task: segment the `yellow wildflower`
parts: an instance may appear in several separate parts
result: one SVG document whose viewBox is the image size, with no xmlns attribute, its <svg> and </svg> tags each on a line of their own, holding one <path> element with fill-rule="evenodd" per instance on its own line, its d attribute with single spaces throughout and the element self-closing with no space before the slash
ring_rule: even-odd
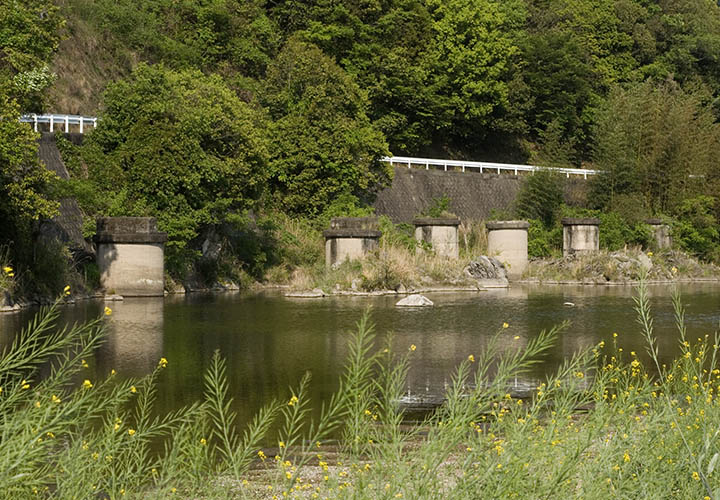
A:
<svg viewBox="0 0 720 500">
<path fill-rule="evenodd" d="M 4 268 L 3 266 L 3 271 L 7 274 L 9 274 L 13 272 L 13 268 L 9 266 L 5 266 Z"/>
<path fill-rule="evenodd" d="M 166 358 L 165 357 L 161 357 L 161 358 L 158 363 L 158 364 L 161 368 L 165 368 L 167 366 L 168 362 Z"/>
<path fill-rule="evenodd" d="M 68 285 L 66 285 L 63 290 L 64 295 L 70 295 L 70 286 Z"/>
<path fill-rule="evenodd" d="M 507 329 L 509 326 L 510 325 L 506 322 L 505 321 L 502 325 L 503 330 L 504 329 Z"/>
<path fill-rule="evenodd" d="M 283 441 L 279 441 L 278 445 L 279 445 L 280 448 L 284 448 L 285 447 L 285 443 Z"/>
<path fill-rule="evenodd" d="M 468 357 L 469 362 L 474 363 L 475 361 L 474 355 L 472 354 L 471 353 Z"/>
<path fill-rule="evenodd" d="M 92 388 L 93 386 L 93 385 L 90 380 L 86 379 L 83 382 L 83 388 L 88 389 Z"/>
<path fill-rule="evenodd" d="M 136 433 L 137 432 L 133 429 L 128 429 L 128 433 L 130 436 L 134 436 Z"/>
<path fill-rule="evenodd" d="M 104 313 L 107 317 L 108 316 L 112 314 L 112 310 L 111 308 L 106 306 L 104 309 Z"/>
<path fill-rule="evenodd" d="M 266 457 L 266 456 L 262 450 L 259 450 L 258 453 L 257 452 L 259 458 L 263 461 L 265 461 Z"/>
<path fill-rule="evenodd" d="M 289 401 L 288 404 L 288 406 L 293 406 L 298 403 L 299 400 L 298 400 L 297 396 L 293 395 Z"/>
<path fill-rule="evenodd" d="M 695 471 L 693 471 L 692 476 L 694 480 L 699 481 L 700 479 L 699 474 Z"/>
<path fill-rule="evenodd" d="M 415 344 L 411 344 L 410 349 L 410 351 L 415 351 L 417 348 Z"/>
<path fill-rule="evenodd" d="M 201 438 L 200 443 L 200 444 L 204 446 L 208 443 L 207 442 L 205 438 Z"/>
<path fill-rule="evenodd" d="M 135 386 L 133 384 L 130 388 L 130 392 L 134 394 L 135 392 L 136 394 L 137 390 Z"/>
</svg>

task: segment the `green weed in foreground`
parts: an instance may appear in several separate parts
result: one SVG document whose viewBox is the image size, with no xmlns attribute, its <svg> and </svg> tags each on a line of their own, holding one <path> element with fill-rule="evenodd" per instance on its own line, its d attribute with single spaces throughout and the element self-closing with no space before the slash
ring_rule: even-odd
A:
<svg viewBox="0 0 720 500">
<path fill-rule="evenodd" d="M 318 419 L 310 418 L 306 376 L 284 401 L 270 404 L 239 434 L 228 393 L 223 360 L 216 354 L 206 375 L 206 399 L 162 418 L 151 417 L 157 373 L 168 363 L 162 358 L 154 372 L 139 380 L 119 380 L 113 372 L 104 380 L 82 380 L 83 361 L 102 340 L 102 319 L 55 333 L 56 308 L 44 309 L 0 359 L 0 490 L 6 498 L 344 498 L 370 499 L 533 498 L 716 498 L 720 484 L 717 471 L 720 374 L 717 338 L 687 339 L 679 296 L 674 297 L 681 355 L 669 365 L 660 365 L 645 284 L 639 285 L 636 300 L 639 324 L 653 365 L 647 368 L 635 353 L 622 350 L 622 333 L 571 357 L 528 398 L 518 399 L 507 393 L 512 381 L 540 360 L 566 325 L 540 334 L 526 343 L 505 323 L 481 352 L 471 353 L 455 370 L 444 405 L 415 427 L 404 424 L 400 396 L 405 392 L 407 371 L 416 350 L 413 346 L 394 352 L 392 338 L 377 339 L 366 314 L 349 340 L 347 365 L 338 392 L 324 407 Z M 275 440 L 268 433 L 275 418 L 282 419 Z M 338 448 L 325 445 L 330 435 L 342 435 Z M 275 441 L 273 448 L 262 448 L 260 444 Z"/>
</svg>

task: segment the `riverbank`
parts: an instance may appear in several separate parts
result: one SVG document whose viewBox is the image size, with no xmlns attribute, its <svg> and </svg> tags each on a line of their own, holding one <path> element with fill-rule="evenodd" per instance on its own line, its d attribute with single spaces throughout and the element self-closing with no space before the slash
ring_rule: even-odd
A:
<svg viewBox="0 0 720 500">
<path fill-rule="evenodd" d="M 720 267 L 711 263 L 704 263 L 678 250 L 646 251 L 635 249 L 614 252 L 600 251 L 590 254 L 576 254 L 563 257 L 531 260 L 522 278 L 509 283 L 501 262 L 487 257 L 466 257 L 453 261 L 432 254 L 403 252 L 395 248 L 390 250 L 382 248 L 377 252 L 352 263 L 344 263 L 334 269 L 315 268 L 312 273 L 303 270 L 286 284 L 289 290 L 287 295 L 297 297 L 318 297 L 334 295 L 366 295 L 419 293 L 437 291 L 464 291 L 509 286 L 513 283 L 532 283 L 562 285 L 591 285 L 624 286 L 637 284 L 642 275 L 649 284 L 663 284 L 720 281 Z"/>
</svg>

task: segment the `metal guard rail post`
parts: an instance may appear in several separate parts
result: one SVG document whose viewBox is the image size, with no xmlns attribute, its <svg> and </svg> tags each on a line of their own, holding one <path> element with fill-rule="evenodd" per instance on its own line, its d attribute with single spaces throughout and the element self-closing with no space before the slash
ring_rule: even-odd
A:
<svg viewBox="0 0 720 500">
<path fill-rule="evenodd" d="M 55 125 L 62 125 L 64 133 L 69 133 L 70 125 L 79 125 L 79 131 L 81 134 L 85 132 L 85 124 L 91 124 L 94 129 L 97 125 L 97 117 L 89 117 L 77 115 L 73 115 L 45 114 L 41 115 L 35 114 L 28 114 L 20 116 L 20 121 L 26 123 L 32 123 L 35 131 L 38 132 L 38 124 L 49 124 L 50 132 L 54 132 Z"/>
<path fill-rule="evenodd" d="M 448 167 L 460 167 L 463 173 L 467 169 L 477 169 L 481 174 L 486 170 L 495 170 L 499 175 L 501 171 L 512 171 L 516 176 L 520 171 L 528 172 L 532 172 L 545 169 L 552 170 L 565 174 L 568 178 L 572 175 L 582 175 L 586 180 L 588 175 L 595 175 L 600 172 L 596 170 L 572 168 L 554 168 L 526 165 L 471 161 L 418 158 L 394 156 L 392 157 L 382 157 L 381 161 L 389 163 L 393 166 L 395 164 L 406 164 L 410 169 L 412 165 L 424 165 L 426 170 L 431 166 L 435 166 L 442 167 L 444 171 L 448 171 Z"/>
</svg>

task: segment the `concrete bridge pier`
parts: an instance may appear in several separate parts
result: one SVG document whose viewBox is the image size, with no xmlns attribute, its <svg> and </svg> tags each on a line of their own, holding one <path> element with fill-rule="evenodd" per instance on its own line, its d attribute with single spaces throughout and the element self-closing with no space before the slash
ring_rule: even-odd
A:
<svg viewBox="0 0 720 500">
<path fill-rule="evenodd" d="M 97 261 L 101 275 L 101 283 L 106 292 L 127 296 L 162 296 L 164 292 L 164 244 L 167 239 L 167 234 L 158 231 L 156 219 L 151 217 L 110 217 L 98 219 L 95 240 L 97 244 Z"/>
<path fill-rule="evenodd" d="M 331 219 L 330 229 L 323 232 L 325 239 L 325 259 L 327 268 L 341 263 L 346 260 L 352 260 L 361 258 L 377 248 L 379 239 L 382 234 L 378 229 L 378 217 L 338 217 Z"/>
<path fill-rule="evenodd" d="M 461 221 L 457 218 L 431 218 L 417 218 L 412 221 L 415 226 L 415 239 L 419 242 L 423 242 L 431 245 L 436 255 L 447 257 L 453 259 L 459 259 L 458 227 Z"/>
<path fill-rule="evenodd" d="M 654 242 L 657 249 L 672 248 L 672 239 L 670 235 L 670 228 L 662 219 L 656 218 L 652 218 L 645 221 L 645 222 L 652 227 Z"/>
<path fill-rule="evenodd" d="M 528 265 L 528 234 L 529 222 L 521 220 L 511 220 L 509 221 L 491 221 L 486 223 L 486 227 L 488 231 L 488 255 L 494 256 L 500 261 L 506 264 L 507 274 L 510 279 L 519 279 L 527 269 Z"/>
<path fill-rule="evenodd" d="M 562 218 L 563 230 L 563 255 L 566 256 L 577 253 L 590 253 L 599 251 L 599 230 L 600 220 L 596 218 Z"/>
</svg>

